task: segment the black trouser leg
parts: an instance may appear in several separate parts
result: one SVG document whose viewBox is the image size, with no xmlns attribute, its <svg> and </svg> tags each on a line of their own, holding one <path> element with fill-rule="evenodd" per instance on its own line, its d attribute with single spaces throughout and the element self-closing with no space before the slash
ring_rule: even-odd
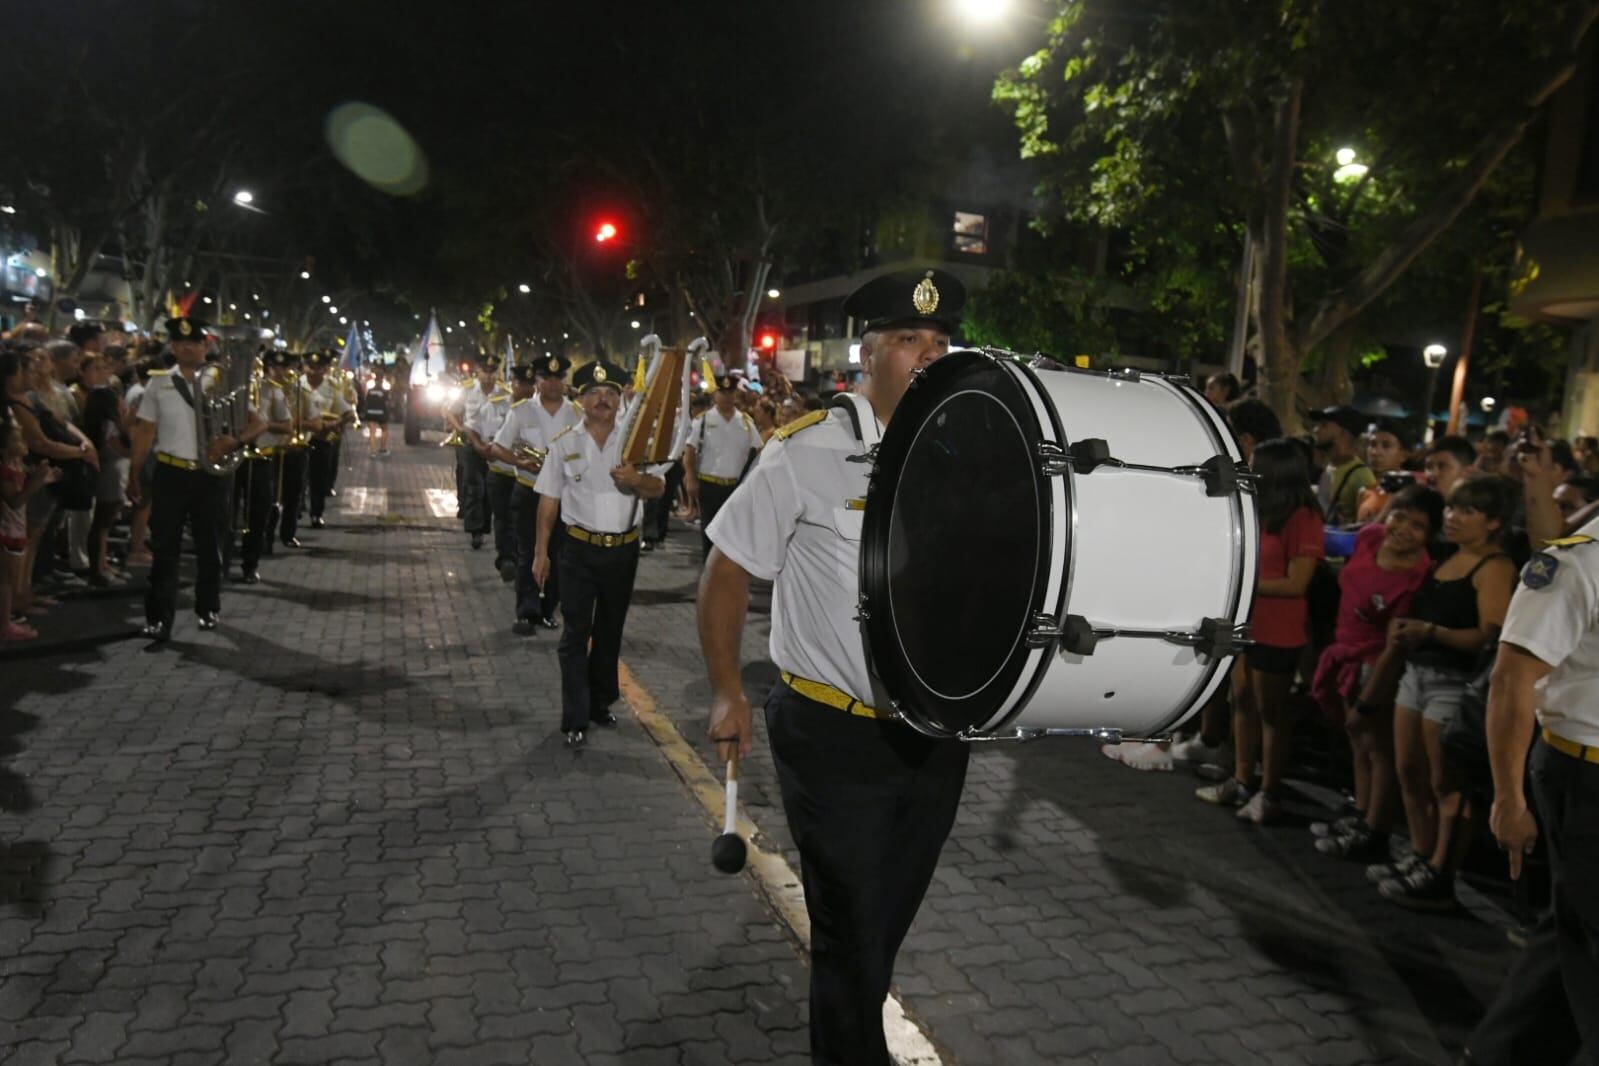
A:
<svg viewBox="0 0 1599 1066">
<path fill-rule="evenodd" d="M 308 452 L 309 512 L 312 518 L 321 518 L 324 512 L 325 503 L 331 483 L 331 469 L 333 448 L 331 443 L 323 440 L 314 440 L 309 446 Z"/>
<path fill-rule="evenodd" d="M 282 483 L 282 494 L 279 501 L 281 511 L 280 524 L 280 537 L 286 541 L 296 537 L 301 500 L 304 492 L 307 463 L 307 449 L 291 449 L 282 453 L 281 460 L 283 466 Z"/>
<path fill-rule="evenodd" d="M 803 886 L 812 928 L 810 1027 L 813 1063 L 890 1064 L 881 1018 L 897 953 L 924 896 L 958 808 L 969 751 L 961 742 L 928 739 L 899 723 L 862 718 L 813 702 L 779 683 L 765 704 L 768 733 L 789 827 L 801 856 Z"/>
<path fill-rule="evenodd" d="M 264 546 L 271 541 L 272 510 L 277 483 L 277 457 L 268 457 L 247 463 L 245 513 L 245 525 L 241 540 L 241 558 L 243 569 L 247 572 L 257 570 Z"/>
<path fill-rule="evenodd" d="M 564 524 L 558 520 L 550 536 L 548 548 L 551 564 L 548 577 L 544 587 L 539 596 L 538 613 L 540 618 L 553 620 L 563 604 L 559 563 L 568 541 Z"/>
<path fill-rule="evenodd" d="M 497 568 L 516 558 L 516 545 L 510 502 L 512 491 L 516 484 L 515 478 L 491 470 L 488 476 L 487 489 L 489 507 L 491 511 Z"/>
<path fill-rule="evenodd" d="M 1564 985 L 1558 940 L 1552 917 L 1541 922 L 1530 938 L 1467 1044 L 1473 1066 L 1518 1066 L 1530 1062 L 1570 1063 L 1581 1045 Z"/>
<path fill-rule="evenodd" d="M 1530 764 L 1530 774 L 1550 858 L 1554 927 L 1562 978 L 1582 1047 L 1592 1060 L 1599 1063 L 1599 817 L 1599 764 L 1582 761 L 1551 749 L 1540 740 L 1535 745 Z"/>
<path fill-rule="evenodd" d="M 731 485 L 725 486 L 702 481 L 700 487 L 700 525 L 702 545 L 702 558 L 708 556 L 712 544 L 707 532 L 712 520 L 731 496 L 736 486 Z"/>
<path fill-rule="evenodd" d="M 618 665 L 621 639 L 639 553 L 637 542 L 615 548 L 600 548 L 572 539 L 564 546 L 561 557 L 563 630 L 558 655 L 561 664 L 563 704 L 562 731 L 587 729 L 591 714 L 609 706 L 619 696 Z"/>
<path fill-rule="evenodd" d="M 189 479 L 203 477 L 199 473 L 181 470 L 162 463 L 156 466 L 153 477 L 149 537 L 152 562 L 145 599 L 146 622 L 154 624 L 168 622 L 175 616 L 183 528 L 188 518 L 193 496 Z"/>
<path fill-rule="evenodd" d="M 599 595 L 599 581 L 589 551 L 578 550 L 580 546 L 574 541 L 573 550 L 564 551 L 558 565 L 552 559 L 552 571 L 558 566 L 561 571 L 563 594 L 561 605 L 564 625 L 558 647 L 562 695 L 562 732 L 587 729 L 589 724 L 590 700 L 588 655 L 595 603 Z"/>
<path fill-rule="evenodd" d="M 510 505 L 514 529 L 516 569 L 515 584 L 515 611 L 517 620 L 531 621 L 539 617 L 539 590 L 533 579 L 532 568 L 535 555 L 537 514 L 539 497 L 533 490 L 517 482 L 512 488 Z M 548 580 L 555 582 L 554 560 Z"/>
<path fill-rule="evenodd" d="M 600 594 L 595 603 L 589 658 L 589 695 L 591 715 L 602 712 L 619 699 L 619 657 L 626 617 L 630 603 L 640 552 L 639 543 L 635 542 L 611 549 L 598 549 L 606 555 L 599 565 Z"/>
<path fill-rule="evenodd" d="M 342 462 L 342 447 L 344 436 L 342 429 L 338 436 L 331 442 L 328 479 L 328 486 L 330 491 L 335 487 Z"/>
<path fill-rule="evenodd" d="M 197 564 L 195 595 L 195 609 L 197 613 L 219 612 L 223 563 L 222 543 L 224 530 L 231 532 L 227 511 L 231 478 L 193 473 L 196 485 L 190 510 L 191 532 L 195 545 Z"/>
<path fill-rule="evenodd" d="M 468 445 L 462 447 L 463 460 L 462 495 L 461 499 L 463 520 L 466 533 L 474 535 L 487 534 L 490 530 L 490 514 L 487 502 L 487 489 L 486 480 L 489 475 L 486 461 Z"/>
</svg>

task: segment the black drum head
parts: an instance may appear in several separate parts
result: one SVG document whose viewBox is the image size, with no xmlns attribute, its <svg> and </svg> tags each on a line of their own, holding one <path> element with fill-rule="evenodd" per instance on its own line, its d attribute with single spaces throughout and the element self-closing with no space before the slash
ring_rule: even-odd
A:
<svg viewBox="0 0 1599 1066">
<path fill-rule="evenodd" d="M 1035 410 L 1014 375 L 988 355 L 962 351 L 939 360 L 924 373 L 898 406 L 880 444 L 865 515 L 862 548 L 862 579 L 867 609 L 866 634 L 872 665 L 906 716 L 925 731 L 952 734 L 984 725 L 999 712 L 1020 678 L 1027 660 L 1026 631 L 1035 612 L 1055 610 L 1043 601 L 1050 569 L 1051 499 L 1036 456 L 1041 435 Z"/>
</svg>

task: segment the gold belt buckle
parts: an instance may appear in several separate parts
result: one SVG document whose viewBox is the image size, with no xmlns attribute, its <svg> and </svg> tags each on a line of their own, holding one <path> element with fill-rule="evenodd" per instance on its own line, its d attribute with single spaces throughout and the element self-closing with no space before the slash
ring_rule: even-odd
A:
<svg viewBox="0 0 1599 1066">
<path fill-rule="evenodd" d="M 600 543 L 602 547 L 609 548 L 615 548 L 620 542 L 620 535 L 612 533 L 600 534 Z"/>
</svg>

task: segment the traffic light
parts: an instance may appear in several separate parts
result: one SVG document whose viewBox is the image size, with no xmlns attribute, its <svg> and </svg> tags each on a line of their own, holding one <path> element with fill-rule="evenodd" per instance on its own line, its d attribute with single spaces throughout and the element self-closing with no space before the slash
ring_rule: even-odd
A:
<svg viewBox="0 0 1599 1066">
<path fill-rule="evenodd" d="M 602 221 L 598 226 L 595 233 L 595 241 L 602 244 L 613 240 L 618 236 L 618 230 L 615 224 L 610 221 Z"/>
<path fill-rule="evenodd" d="M 761 349 L 768 352 L 775 351 L 777 343 L 777 338 L 775 333 L 766 330 L 759 335 L 758 342 Z"/>
</svg>

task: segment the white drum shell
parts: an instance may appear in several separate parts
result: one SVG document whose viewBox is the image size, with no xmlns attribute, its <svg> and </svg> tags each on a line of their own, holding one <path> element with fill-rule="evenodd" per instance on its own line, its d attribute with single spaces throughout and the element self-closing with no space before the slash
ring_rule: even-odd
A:
<svg viewBox="0 0 1599 1066">
<path fill-rule="evenodd" d="M 1194 631 L 1205 617 L 1247 623 L 1256 578 L 1258 530 L 1252 496 L 1239 492 L 1210 498 L 1199 477 L 1101 466 L 1088 473 L 1069 473 L 1066 493 L 1056 492 L 1050 596 L 1066 580 L 1064 615 L 1080 615 L 1097 628 Z M 1101 638 L 1091 655 L 1072 655 L 1051 647 L 1036 652 L 1004 709 L 979 732 L 1004 736 L 1017 729 L 1117 730 L 1128 736 L 1150 736 L 1171 730 L 1199 708 L 1225 680 L 1231 659 L 1216 663 L 1188 646 L 1145 637 L 1118 636 Z M 1133 381 L 1100 374 L 1047 370 L 1027 371 L 1011 364 L 1038 409 L 1049 440 L 1067 449 L 1073 441 L 1102 437 L 1115 460 L 1160 467 L 1196 466 L 1222 450 L 1238 463 L 1243 456 L 1219 414 L 1195 392 L 1150 374 Z M 1054 410 L 1068 439 L 1056 440 L 1045 406 Z M 1070 496 L 1070 514 L 1063 513 L 1063 496 Z"/>
</svg>

